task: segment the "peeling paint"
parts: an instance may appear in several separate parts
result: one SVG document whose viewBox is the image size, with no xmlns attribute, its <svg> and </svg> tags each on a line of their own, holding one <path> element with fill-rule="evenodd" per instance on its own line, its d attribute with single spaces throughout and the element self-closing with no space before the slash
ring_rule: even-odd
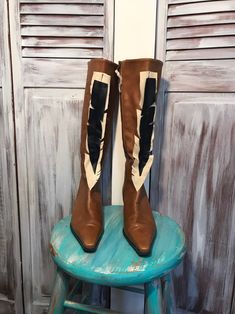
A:
<svg viewBox="0 0 235 314">
<path fill-rule="evenodd" d="M 50 253 L 55 257 L 57 254 L 57 253 L 51 243 L 48 244 L 50 245 L 48 245 Z"/>
</svg>

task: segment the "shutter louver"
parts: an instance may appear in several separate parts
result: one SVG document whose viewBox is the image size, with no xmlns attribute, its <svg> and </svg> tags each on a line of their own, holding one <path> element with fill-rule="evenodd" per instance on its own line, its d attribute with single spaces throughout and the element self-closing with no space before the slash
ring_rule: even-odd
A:
<svg viewBox="0 0 235 314">
<path fill-rule="evenodd" d="M 42 86 L 47 86 L 48 82 L 50 87 L 76 87 L 83 88 L 85 80 L 84 73 L 86 70 L 88 59 L 101 57 L 104 55 L 105 43 L 105 5 L 103 0 L 95 0 L 91 1 L 77 0 L 62 1 L 60 0 L 37 0 L 33 1 L 25 0 L 21 0 L 20 5 L 21 43 L 24 73 L 24 83 L 25 87 Z M 59 67 L 66 71 L 64 74 L 59 72 Z M 77 70 L 76 76 L 71 72 Z"/>
<path fill-rule="evenodd" d="M 199 0 L 170 0 L 168 10 L 167 35 L 167 48 L 166 60 L 186 60 L 219 59 L 234 58 L 235 54 L 235 1 L 231 0 L 221 1 L 206 1 L 202 2 Z"/>
</svg>

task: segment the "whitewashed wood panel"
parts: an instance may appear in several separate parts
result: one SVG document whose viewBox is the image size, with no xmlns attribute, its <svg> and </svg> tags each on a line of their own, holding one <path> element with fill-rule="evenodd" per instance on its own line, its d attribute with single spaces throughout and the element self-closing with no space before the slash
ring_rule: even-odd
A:
<svg viewBox="0 0 235 314">
<path fill-rule="evenodd" d="M 105 0 L 26 0 L 20 0 L 20 3 L 65 3 L 65 2 L 66 1 L 66 3 L 69 3 L 67 4 L 74 3 L 83 3 L 87 4 L 90 3 L 88 4 L 95 3 L 102 3 L 100 4 L 104 3 Z"/>
<path fill-rule="evenodd" d="M 235 10 L 235 1 L 233 0 L 217 0 L 215 1 L 209 1 L 198 3 L 192 3 L 169 5 L 168 14 L 168 16 L 184 15 L 193 14 L 207 13 L 222 12 L 230 12 Z"/>
<path fill-rule="evenodd" d="M 103 15 L 104 13 L 104 6 L 101 4 L 94 4 L 96 3 L 91 4 L 87 3 L 81 4 L 73 4 L 69 3 L 57 4 L 58 3 L 52 4 L 48 3 L 40 4 L 32 2 L 33 3 L 27 4 L 21 4 L 20 7 L 20 13 L 26 14 L 63 14 L 70 15 L 68 14 L 75 15 Z"/>
<path fill-rule="evenodd" d="M 103 27 L 78 27 L 54 26 L 49 27 L 45 26 L 22 26 L 21 29 L 21 35 L 24 36 L 38 36 L 36 37 L 42 36 L 51 37 L 49 36 L 58 37 L 102 37 L 104 36 L 104 32 Z"/>
<path fill-rule="evenodd" d="M 185 231 L 187 243 L 187 254 L 184 262 L 175 274 L 176 301 L 178 306 L 191 312 L 202 313 L 230 314 L 234 280 L 235 270 L 235 228 L 235 139 L 235 105 L 234 100 L 235 94 L 191 93 L 169 93 L 165 118 L 164 139 L 160 169 L 160 181 L 156 183 L 154 174 L 152 177 L 152 191 L 153 203 L 160 212 L 175 218 Z M 156 190 L 160 192 L 156 198 Z"/>
<path fill-rule="evenodd" d="M 103 48 L 103 38 L 78 38 L 66 38 L 62 38 L 64 39 L 53 37 L 22 37 L 22 47 L 54 47 L 59 48 L 57 47 L 64 48 L 80 48 L 84 47 L 95 48 Z"/>
<path fill-rule="evenodd" d="M 168 18 L 167 25 L 169 27 L 173 27 L 192 26 L 203 25 L 220 24 L 224 24 L 235 23 L 235 12 L 231 11 L 232 12 L 221 12 L 217 13 L 199 14 L 188 15 L 178 16 L 173 16 Z"/>
<path fill-rule="evenodd" d="M 210 0 L 169 0 L 168 2 L 169 4 L 173 4 L 188 3 L 199 2 L 203 2 L 212 1 Z M 38 1 L 40 0 L 35 0 Z"/>
<path fill-rule="evenodd" d="M 235 92 L 235 60 L 220 60 L 219 62 L 216 60 L 201 60 L 199 61 L 172 61 L 166 63 L 166 78 L 169 83 L 168 91 L 192 91 L 217 92 Z"/>
<path fill-rule="evenodd" d="M 70 58 L 77 58 L 75 59 L 82 58 L 84 59 L 89 58 L 87 59 L 94 58 L 98 58 L 102 57 L 103 53 L 103 49 L 90 49 L 80 48 L 76 49 L 72 48 L 37 48 L 33 47 L 35 48 L 23 48 L 22 51 L 22 55 L 23 57 L 32 58 L 41 58 L 39 57 L 48 58 L 65 58 L 63 59 Z"/>
<path fill-rule="evenodd" d="M 4 5 L 2 1 L 0 4 L 0 62 L 1 60 L 0 65 L 0 87 L 2 86 L 3 72 L 3 58 L 4 60 L 3 53 L 3 43 L 4 39 L 2 38 L 4 38 L 3 27 L 3 21 L 4 9 Z"/>
<path fill-rule="evenodd" d="M 210 37 L 194 38 L 180 39 L 176 39 L 168 40 L 166 45 L 166 49 L 169 50 L 189 49 L 208 48 L 216 48 L 220 47 L 222 48 L 231 47 L 235 47 L 235 36 L 223 36 L 221 37 Z"/>
<path fill-rule="evenodd" d="M 84 88 L 85 84 L 87 68 L 88 59 L 55 59 L 27 58 L 22 59 L 23 73 L 23 83 L 25 87 L 59 87 L 63 88 L 67 87 L 78 88 Z"/>
<path fill-rule="evenodd" d="M 179 39 L 188 38 L 205 37 L 222 36 L 235 35 L 235 24 L 228 24 L 224 25 L 213 25 L 197 26 L 187 27 L 173 28 L 169 28 L 167 32 L 167 39 L 172 39 L 181 38 Z"/>
<path fill-rule="evenodd" d="M 11 269 L 15 267 L 14 262 L 12 258 L 12 253 L 17 253 L 11 251 L 12 242 L 10 236 L 12 225 L 12 215 L 11 208 L 8 207 L 9 203 L 7 198 L 11 196 L 7 187 L 6 169 L 3 168 L 6 166 L 6 151 L 4 135 L 4 118 L 1 113 L 0 118 L 0 183 L 1 181 L 0 188 L 0 313 L 7 313 L 11 314 L 15 313 L 15 304 L 14 300 L 15 288 L 15 281 L 16 279 Z M 2 88 L 0 88 L 0 113 L 3 109 L 3 101 Z"/>
<path fill-rule="evenodd" d="M 234 192 L 234 160 L 233 144 L 235 135 L 234 116 L 235 82 L 233 78 L 235 73 L 235 45 L 234 26 L 235 18 L 234 1 L 169 0 L 167 9 L 158 15 L 166 17 L 161 19 L 161 25 L 168 24 L 161 31 L 156 44 L 158 49 L 160 43 L 162 51 L 157 52 L 166 59 L 164 68 L 162 89 L 169 92 L 162 95 L 159 103 L 155 152 L 156 158 L 151 171 L 151 188 L 150 193 L 152 207 L 158 209 L 176 219 L 184 228 L 188 242 L 188 252 L 183 266 L 178 269 L 175 277 L 176 299 L 179 307 L 184 313 L 233 314 L 235 254 L 234 240 L 235 236 L 234 227 L 235 223 L 234 210 L 235 203 Z M 163 45 L 161 37 L 165 32 L 169 36 Z"/>
<path fill-rule="evenodd" d="M 94 16 L 86 15 L 88 16 L 58 15 L 49 15 L 51 14 L 45 15 L 23 14 L 22 14 L 20 18 L 21 25 L 42 25 L 46 26 L 50 25 L 57 26 L 103 26 L 104 24 L 104 16 Z"/>
<path fill-rule="evenodd" d="M 235 311 L 235 293 L 234 293 L 231 307 L 231 313 L 234 313 Z"/>
<path fill-rule="evenodd" d="M 213 57 L 214 60 L 219 59 L 235 59 L 235 48 L 225 48 L 227 49 L 221 48 L 217 48 L 219 49 L 193 49 L 181 50 L 167 51 L 166 56 L 166 60 L 170 61 L 183 60 L 200 60 L 204 59 L 209 60 Z"/>
<path fill-rule="evenodd" d="M 23 314 L 21 276 L 21 263 L 20 240 L 17 200 L 16 172 L 15 163 L 14 132 L 13 117 L 13 106 L 11 78 L 10 57 L 9 37 L 7 4 L 6 0 L 0 1 L 0 314 Z"/>
<path fill-rule="evenodd" d="M 72 67 L 75 65 L 73 59 L 85 59 L 98 58 L 103 56 L 110 57 L 112 49 L 112 25 L 112 1 L 108 4 L 92 2 L 71 4 L 72 3 L 57 3 L 52 1 L 47 3 L 33 3 L 21 4 L 20 9 L 21 15 L 19 16 L 21 25 L 20 29 L 22 52 L 22 58 L 31 59 L 24 62 L 25 67 L 25 81 L 31 81 L 30 85 L 26 84 L 28 86 L 35 86 L 36 79 L 31 80 L 31 75 L 38 74 L 38 82 L 39 86 L 46 86 L 41 82 L 49 80 L 45 76 L 50 72 L 49 77 L 54 79 L 49 79 L 52 87 L 60 87 L 80 86 L 79 80 L 85 82 L 84 75 L 80 76 L 85 68 L 78 65 L 79 78 L 75 78 L 75 86 L 70 80 L 73 71 Z M 68 80 L 68 85 L 63 86 L 63 80 L 58 72 L 57 64 L 59 59 L 63 59 L 66 72 L 71 74 Z M 35 62 L 35 58 L 43 58 L 44 61 Z M 44 65 L 49 64 L 48 68 L 44 74 Z M 75 10 L 90 10 L 79 12 Z M 29 13 L 30 9 L 33 12 Z M 102 9 L 103 14 L 100 13 Z"/>
<path fill-rule="evenodd" d="M 97 55 L 112 59 L 113 13 L 113 1 L 104 2 L 100 1 L 52 1 L 32 1 L 19 4 L 19 0 L 11 0 L 9 3 L 10 27 L 15 30 L 11 37 L 14 85 L 13 91 L 16 102 L 15 108 L 16 140 L 19 186 L 19 198 L 21 221 L 21 230 L 23 261 L 22 265 L 23 269 L 25 308 L 25 314 L 45 314 L 53 281 L 52 262 L 49 258 L 48 244 L 51 228 L 58 219 L 70 212 L 77 188 L 80 173 L 79 154 L 81 108 L 83 99 L 83 90 L 85 86 L 88 59 Z M 109 157 L 102 178 L 102 184 L 106 184 L 103 194 L 105 204 L 110 202 L 110 176 L 111 170 Z M 81 24 L 73 26 L 79 16 Z M 33 25 L 34 18 L 41 24 Z M 99 37 L 83 37 L 96 35 L 100 30 Z M 53 21 L 47 26 L 49 16 Z M 58 26 L 59 21 L 65 24 Z M 92 25 L 87 24 L 90 19 Z M 70 25 L 65 25 L 67 20 Z"/>
<path fill-rule="evenodd" d="M 25 95 L 27 142 L 27 148 L 29 195 L 30 223 L 32 250 L 31 254 L 32 276 L 32 280 L 31 285 L 33 293 L 33 300 L 36 302 L 44 302 L 49 301 L 42 296 L 49 296 L 54 281 L 48 279 L 53 277 L 53 263 L 49 255 L 48 245 L 50 238 L 51 229 L 57 221 L 71 212 L 72 205 L 77 191 L 80 175 L 80 156 L 79 152 L 80 142 L 80 131 L 83 96 L 83 90 L 65 90 L 58 89 L 54 90 L 46 89 L 25 89 Z"/>
</svg>

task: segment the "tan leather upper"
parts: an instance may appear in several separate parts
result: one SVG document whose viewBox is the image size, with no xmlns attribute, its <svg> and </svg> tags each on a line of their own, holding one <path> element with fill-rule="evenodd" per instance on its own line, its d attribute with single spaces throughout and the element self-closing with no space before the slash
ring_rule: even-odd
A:
<svg viewBox="0 0 235 314">
<path fill-rule="evenodd" d="M 158 79 L 157 86 L 159 87 L 162 65 L 161 61 L 150 59 L 137 59 L 135 60 L 127 60 L 120 62 L 119 66 L 122 79 L 121 94 L 121 108 L 122 130 L 123 144 L 126 157 L 125 176 L 123 187 L 124 213 L 124 232 L 129 241 L 140 255 L 147 255 L 151 252 L 151 248 L 156 232 L 156 228 L 149 202 L 144 186 L 143 186 L 137 191 L 134 186 L 132 178 L 132 169 L 134 161 L 133 153 L 134 145 L 134 135 L 138 136 L 137 127 L 137 109 L 139 109 L 140 97 L 140 71 L 150 71 L 158 73 Z"/>
<path fill-rule="evenodd" d="M 125 176 L 123 187 L 124 213 L 124 232 L 128 240 L 140 255 L 146 255 L 150 253 L 152 244 L 156 233 L 156 228 L 152 213 L 144 186 L 141 186 L 139 190 L 136 190 L 132 178 L 132 171 L 134 160 L 133 151 L 135 142 L 134 137 L 138 135 L 137 124 L 137 109 L 140 109 L 140 72 L 145 71 L 158 72 L 158 78 L 157 87 L 159 85 L 161 74 L 162 62 L 157 60 L 149 59 L 136 59 L 134 60 L 126 60 L 119 63 L 119 69 L 122 78 L 121 85 L 121 113 L 123 144 L 126 157 Z M 116 64 L 104 59 L 95 59 L 89 62 L 82 117 L 81 136 L 81 178 L 77 196 L 72 213 L 71 227 L 78 239 L 86 250 L 91 251 L 95 249 L 103 230 L 102 203 L 99 184 L 99 180 L 90 191 L 89 189 L 86 177 L 86 172 L 84 168 L 84 157 L 86 152 L 87 122 L 89 117 L 90 89 L 91 82 L 94 71 L 106 73 L 111 76 L 111 81 L 108 110 L 104 141 L 104 151 L 106 149 L 111 128 L 112 120 L 112 114 L 118 98 L 118 84 L 115 72 L 117 68 Z"/>
<path fill-rule="evenodd" d="M 106 126 L 105 127 L 105 131 L 103 153 L 101 163 L 102 164 L 103 160 L 110 136 L 113 110 L 117 103 L 118 83 L 115 71 L 118 65 L 105 59 L 94 59 L 89 62 L 83 108 L 81 130 L 81 143 L 80 147 L 81 161 L 81 177 L 77 196 L 72 211 L 71 228 L 85 250 L 92 251 L 96 249 L 98 242 L 103 231 L 103 223 L 102 202 L 100 190 L 100 180 L 96 183 L 92 189 L 90 190 L 87 183 L 86 172 L 84 168 L 84 163 L 85 153 L 88 153 L 86 147 L 87 129 L 87 125 L 89 114 L 89 106 L 91 95 L 90 87 L 92 78 L 94 72 L 100 72 L 105 73 L 111 76 L 110 91 L 108 105 Z"/>
</svg>

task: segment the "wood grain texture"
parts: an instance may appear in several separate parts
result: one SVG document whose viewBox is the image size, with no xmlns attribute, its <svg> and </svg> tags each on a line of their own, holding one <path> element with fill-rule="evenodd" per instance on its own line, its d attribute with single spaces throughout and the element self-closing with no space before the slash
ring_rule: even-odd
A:
<svg viewBox="0 0 235 314">
<path fill-rule="evenodd" d="M 28 59 L 26 58 L 22 60 L 24 80 L 24 87 L 59 87 L 64 88 L 68 87 L 77 88 L 85 88 L 85 83 L 86 77 L 87 65 L 88 59 L 54 59 L 30 58 Z"/>
<path fill-rule="evenodd" d="M 17 159 L 18 181 L 19 208 L 21 232 L 22 254 L 23 287 L 24 307 L 25 313 L 29 314 L 32 313 L 31 304 L 30 300 L 32 295 L 32 289 L 31 285 L 32 279 L 31 249 L 29 222 L 28 192 L 27 173 L 28 163 L 26 158 L 27 154 L 26 149 L 27 145 L 25 136 L 26 132 L 25 117 L 25 105 L 22 73 L 21 60 L 22 59 L 20 42 L 21 36 L 20 32 L 19 9 L 19 4 L 17 0 L 11 0 L 9 3 L 9 22 L 11 31 L 10 34 L 10 39 L 12 62 L 12 74 L 13 94 L 15 102 L 15 115 L 14 119 L 16 134 L 16 147 Z"/>
<path fill-rule="evenodd" d="M 231 306 L 231 310 L 230 313 L 234 313 L 235 311 L 235 289 L 233 289 L 233 298 Z M 235 285 L 234 286 L 235 288 Z"/>
<path fill-rule="evenodd" d="M 234 94 L 221 94 L 180 93 L 169 95 L 166 115 L 164 143 L 162 155 L 160 183 L 155 182 L 153 177 L 152 188 L 160 190 L 159 198 L 154 201 L 160 211 L 176 219 L 183 227 L 186 234 L 188 251 L 187 257 L 183 266 L 175 273 L 177 302 L 179 307 L 198 313 L 204 313 L 229 314 L 232 299 L 235 270 L 235 249 L 234 245 L 235 237 L 235 155 L 234 147 L 235 133 L 235 122 Z"/>
<path fill-rule="evenodd" d="M 222 36 L 235 35 L 235 24 L 226 24 L 224 25 L 211 25 L 195 26 L 187 27 L 173 28 L 169 28 L 167 32 L 167 38 L 170 39 L 182 38 L 180 39 L 187 38 L 205 37 Z"/>
<path fill-rule="evenodd" d="M 185 264 L 175 274 L 176 297 L 179 313 L 203 313 L 230 314 L 234 312 L 234 236 L 234 227 L 235 223 L 234 210 L 235 203 L 234 196 L 234 153 L 233 149 L 234 135 L 234 88 L 235 84 L 233 80 L 235 67 L 234 60 L 235 37 L 234 32 L 234 1 L 170 0 L 166 15 L 167 27 L 161 31 L 168 34 L 168 39 L 160 54 L 165 55 L 167 61 L 163 70 L 163 92 L 160 99 L 159 114 L 157 123 L 156 158 L 151 174 L 151 205 L 181 222 L 187 235 L 189 243 L 188 253 Z"/>
<path fill-rule="evenodd" d="M 217 0 L 215 1 L 207 1 L 199 3 L 192 3 L 174 4 L 170 5 L 168 11 L 168 16 L 184 15 L 193 14 L 205 13 L 226 12 L 230 12 L 235 10 L 235 4 L 234 0 L 225 0 L 227 1 L 221 0 Z"/>
<path fill-rule="evenodd" d="M 210 37 L 196 38 L 176 39 L 168 40 L 167 43 L 167 50 L 172 50 L 189 49 L 193 49 L 214 48 L 220 48 L 235 47 L 235 36 L 224 36 L 220 37 Z"/>
<path fill-rule="evenodd" d="M 23 314 L 21 283 L 21 262 L 20 241 L 17 200 L 16 179 L 15 159 L 14 136 L 12 96 L 11 73 L 9 42 L 9 36 L 7 6 L 7 1 L 0 1 L 0 91 L 0 313 L 3 314 L 7 313 L 12 314 Z"/>
<path fill-rule="evenodd" d="M 79 59 L 84 58 L 82 59 L 101 58 L 103 55 L 103 49 L 97 49 L 77 48 L 79 49 L 71 48 L 37 48 L 33 47 L 35 48 L 23 48 L 22 51 L 22 55 L 23 57 L 32 58 L 50 58 L 55 59 L 53 58 L 72 59 Z"/>
<path fill-rule="evenodd" d="M 104 16 L 94 16 L 86 15 L 88 16 L 64 15 L 55 15 L 51 14 L 45 15 L 23 14 L 22 14 L 20 18 L 20 21 L 21 25 L 42 25 L 49 26 L 47 25 L 60 26 L 103 26 L 104 22 Z"/>
<path fill-rule="evenodd" d="M 63 38 L 51 37 L 47 36 L 43 37 L 33 37 L 35 36 L 26 37 L 22 36 L 22 47 L 45 47 L 66 48 L 76 48 L 74 47 L 81 48 L 85 47 L 88 48 L 103 48 L 103 38 L 88 38 L 84 37 L 80 38 L 79 39 L 75 37 Z"/>
<path fill-rule="evenodd" d="M 33 290 L 33 300 L 40 302 L 45 302 L 44 296 L 49 296 L 53 282 L 47 280 L 53 275 L 53 267 L 51 259 L 49 257 L 48 246 L 51 230 L 56 221 L 70 213 L 77 190 L 80 176 L 80 159 L 79 155 L 81 115 L 82 109 L 83 91 L 60 90 L 32 89 L 26 89 L 25 100 L 27 123 L 27 158 L 30 165 L 28 172 L 29 192 L 30 224 L 32 247 L 31 261 L 33 273 L 31 285 Z"/>
<path fill-rule="evenodd" d="M 219 24 L 224 24 L 235 23 L 235 12 L 231 11 L 228 12 L 211 13 L 205 14 L 197 14 L 189 15 L 177 16 L 169 17 L 167 24 L 168 27 L 175 27 L 204 25 Z"/>
<path fill-rule="evenodd" d="M 10 302 L 10 300 L 6 300 L 0 299 L 0 314 L 13 314 L 15 313 L 14 304 L 13 302 Z"/>
<path fill-rule="evenodd" d="M 103 25 L 104 31 L 104 38 L 103 47 L 104 45 L 103 53 L 103 57 L 109 59 L 109 60 L 113 60 L 114 58 L 114 51 L 113 53 L 114 45 L 114 11 L 115 13 L 114 4 L 114 0 L 109 0 L 111 1 L 105 1 L 104 8 L 105 13 L 104 18 L 105 16 L 104 23 L 104 27 Z"/>
<path fill-rule="evenodd" d="M 185 50 L 167 51 L 166 56 L 166 60 L 172 61 L 181 60 L 200 60 L 204 59 L 206 60 L 210 60 L 213 55 L 213 60 L 220 59 L 235 59 L 235 48 L 225 48 L 227 49 L 221 48 L 218 48 L 214 49 L 189 49 Z"/>
<path fill-rule="evenodd" d="M 38 37 L 40 36 L 45 37 L 43 36 L 60 37 L 103 37 L 104 33 L 102 27 L 73 27 L 59 26 L 55 27 L 53 26 L 49 27 L 45 26 L 22 26 L 21 29 L 21 35 L 24 36 L 34 36 Z"/>
<path fill-rule="evenodd" d="M 164 75 L 164 63 L 165 59 L 166 41 L 166 31 L 167 27 L 168 11 L 168 2 L 165 0 L 159 0 L 158 3 L 157 7 L 156 26 L 156 39 L 157 37 L 156 44 L 156 58 L 162 61 L 163 63 L 162 78 Z M 160 89 L 162 85 L 163 84 L 161 84 Z"/>
<path fill-rule="evenodd" d="M 169 2 L 167 3 L 171 4 L 175 4 L 188 3 L 201 2 L 205 2 L 210 1 L 212 0 L 169 0 Z M 39 0 L 35 0 L 37 1 Z"/>
<path fill-rule="evenodd" d="M 0 4 L 0 44 L 1 42 L 0 49 L 0 62 L 1 60 L 0 65 L 0 87 L 2 87 L 3 73 L 3 69 L 2 64 L 4 60 L 2 59 L 4 59 L 3 46 L 3 37 L 4 39 L 3 26 L 4 25 L 3 23 L 4 7 L 5 3 L 3 2 L 1 3 Z"/>
<path fill-rule="evenodd" d="M 14 213 L 9 212 L 7 197 L 11 197 L 11 194 L 8 188 L 5 175 L 7 170 L 2 167 L 6 166 L 6 152 L 4 134 L 5 136 L 4 127 L 4 117 L 0 114 L 1 127 L 0 128 L 0 145 L 1 149 L 0 158 L 0 183 L 1 181 L 0 190 L 0 280 L 0 304 L 2 313 L 9 311 L 10 314 L 15 313 L 14 307 L 15 289 L 15 276 L 10 270 L 15 267 L 14 262 L 11 255 L 13 247 L 13 243 L 9 232 L 13 226 L 12 225 L 12 214 Z M 0 89 L 0 111 L 2 111 L 3 105 L 3 100 L 2 89 Z"/>
<path fill-rule="evenodd" d="M 57 3 L 52 1 L 51 3 L 29 3 L 20 5 L 20 31 L 22 50 L 22 57 L 30 60 L 24 60 L 24 68 L 25 86 L 47 86 L 48 81 L 52 83 L 51 87 L 84 87 L 87 59 L 103 57 L 111 58 L 113 46 L 112 40 L 113 28 L 113 6 L 111 0 L 108 4 L 92 2 L 90 3 Z M 77 73 L 73 78 L 73 72 Z M 79 61 L 74 63 L 74 59 Z M 29 79 L 30 84 L 26 83 Z M 78 73 L 73 70 L 77 69 Z"/>
<path fill-rule="evenodd" d="M 203 60 L 199 61 L 174 61 L 166 63 L 166 76 L 169 83 L 168 91 L 192 91 L 217 92 L 231 92 L 235 91 L 235 60 L 220 60 L 219 62 L 216 60 Z"/>
<path fill-rule="evenodd" d="M 88 6 L 85 2 L 70 1 L 58 4 L 35 1 L 19 4 L 19 0 L 9 0 L 10 26 L 14 31 L 11 38 L 14 85 L 15 109 L 16 140 L 19 182 L 19 193 L 22 239 L 24 292 L 26 314 L 38 314 L 47 313 L 47 308 L 51 287 L 53 280 L 52 263 L 49 259 L 47 243 L 52 225 L 60 218 L 71 210 L 72 204 L 77 188 L 80 170 L 79 159 L 80 126 L 81 110 L 87 69 L 88 55 L 96 51 L 109 58 L 112 58 L 112 36 L 109 32 L 112 17 L 106 18 L 103 11 L 107 9 L 101 1 L 91 1 Z M 81 23 L 87 24 L 90 19 L 92 25 L 57 25 L 59 16 L 66 23 L 66 13 L 72 17 L 71 23 L 75 23 L 77 17 L 81 15 Z M 23 25 L 26 17 L 30 18 L 27 23 L 33 23 L 32 14 L 41 23 L 48 23 L 47 13 L 56 19 L 48 25 Z M 110 177 L 111 167 L 108 163 L 103 177 L 106 183 Z M 106 203 L 110 202 L 110 186 L 103 191 Z M 101 28 L 103 37 L 84 37 L 85 33 L 90 36 L 97 33 Z M 103 26 L 93 24 L 102 19 L 107 27 L 103 33 Z M 109 14 L 113 14 L 111 4 Z M 69 49 L 60 51 L 56 48 Z M 81 58 L 83 53 L 87 58 Z M 33 36 L 34 30 L 38 35 Z M 37 47 L 41 49 L 33 50 Z"/>
<path fill-rule="evenodd" d="M 65 0 L 21 0 L 18 2 L 23 3 L 49 3 L 53 4 L 58 3 L 65 3 Z M 95 3 L 100 4 L 104 3 L 105 0 L 66 0 L 66 3 L 70 4 L 75 3 L 81 4 L 82 3 L 88 4 Z"/>
<path fill-rule="evenodd" d="M 32 2 L 33 3 L 27 4 L 29 3 L 24 3 L 20 5 L 20 13 L 27 14 L 63 14 L 70 15 L 68 14 L 75 15 L 103 15 L 104 13 L 104 9 L 102 4 L 97 4 L 93 3 L 93 4 L 88 3 L 80 4 L 67 3 L 59 4 L 55 3 L 51 4 L 46 3 L 40 4 Z"/>
</svg>

